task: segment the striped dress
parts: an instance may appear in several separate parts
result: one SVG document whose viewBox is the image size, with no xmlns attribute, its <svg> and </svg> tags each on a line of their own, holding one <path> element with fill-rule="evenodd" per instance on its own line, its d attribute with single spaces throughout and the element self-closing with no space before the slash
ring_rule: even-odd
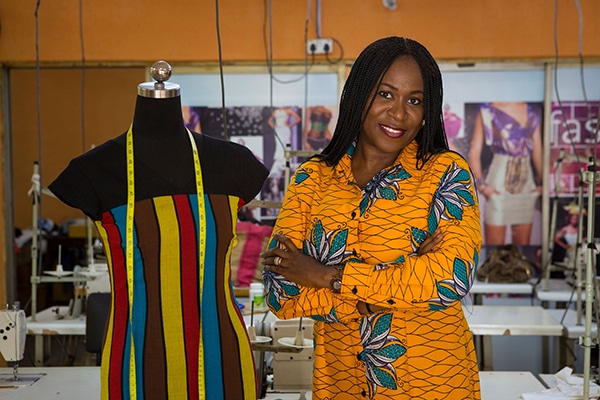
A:
<svg viewBox="0 0 600 400">
<path fill-rule="evenodd" d="M 129 302 L 125 244 L 127 213 L 126 190 L 125 141 L 123 136 L 110 141 L 73 160 L 48 188 L 65 203 L 82 210 L 94 220 L 104 246 L 110 273 L 112 292 L 112 303 L 102 355 L 101 376 L 102 400 L 136 399 L 257 399 L 257 384 L 253 356 L 242 316 L 235 303 L 230 282 L 230 254 L 235 234 L 237 212 L 240 206 L 254 197 L 259 191 L 269 171 L 245 148 L 233 143 L 195 134 L 202 169 L 206 226 L 203 283 L 200 282 L 199 253 L 198 199 L 194 181 L 182 191 L 169 188 L 160 182 L 136 160 L 136 195 L 133 230 L 134 245 L 133 304 Z M 137 183 L 155 179 L 155 188 L 141 187 Z"/>
<path fill-rule="evenodd" d="M 264 271 L 268 306 L 280 318 L 310 317 L 314 319 L 314 351 L 313 400 L 376 399 L 381 400 L 452 399 L 481 399 L 476 356 L 472 336 L 460 300 L 467 295 L 474 279 L 482 239 L 477 198 L 468 164 L 459 154 L 449 151 L 435 156 L 421 169 L 416 168 L 417 143 L 413 140 L 400 154 L 394 165 L 380 172 L 362 189 L 354 183 L 351 167 L 352 148 L 334 168 L 316 160 L 306 161 L 294 174 L 273 231 L 289 238 L 306 254 L 333 268 L 338 265 L 344 266 L 341 293 L 335 294 L 331 290 L 301 287 L 274 272 Z M 437 250 L 417 257 L 418 246 L 439 227 L 443 236 Z M 363 317 L 357 310 L 358 300 L 385 307 L 390 310 Z M 268 246 L 277 246 L 273 239 Z"/>
</svg>

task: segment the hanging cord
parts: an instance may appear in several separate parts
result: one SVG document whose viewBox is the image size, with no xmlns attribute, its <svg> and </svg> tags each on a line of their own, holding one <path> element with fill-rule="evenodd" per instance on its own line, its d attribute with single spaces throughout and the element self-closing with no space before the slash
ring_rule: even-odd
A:
<svg viewBox="0 0 600 400">
<path fill-rule="evenodd" d="M 321 8 L 321 0 L 316 0 L 316 20 L 315 24 L 316 36 L 317 38 L 321 38 L 322 33 L 321 24 L 321 15 L 322 17 Z"/>
<path fill-rule="evenodd" d="M 588 110 L 588 118 L 592 117 L 591 116 L 591 105 L 588 100 L 586 90 L 584 76 L 584 63 L 582 51 L 583 39 L 583 16 L 579 0 L 575 0 L 576 5 L 578 10 L 579 20 L 579 33 L 578 48 L 578 52 L 580 71 L 580 78 L 584 100 L 587 106 Z"/>
<path fill-rule="evenodd" d="M 308 73 L 314 62 L 314 53 L 313 56 L 313 61 L 309 66 L 307 52 L 305 52 L 304 59 L 304 71 L 302 75 L 296 78 L 285 80 L 278 79 L 274 74 L 273 69 L 273 37 L 272 14 L 272 0 L 265 0 L 264 4 L 265 10 L 264 14 L 263 33 L 264 46 L 267 59 L 267 67 L 269 75 L 269 98 L 270 118 L 273 118 L 274 104 L 273 95 L 274 93 L 273 82 L 277 82 L 283 84 L 289 84 L 297 82 L 303 79 L 305 80 L 304 95 L 304 106 L 305 114 L 307 111 L 308 81 Z M 311 0 L 307 0 L 307 13 L 305 21 L 304 34 L 304 48 L 307 48 L 308 36 L 308 29 L 311 12 Z M 274 129 L 274 134 L 279 144 L 285 151 L 286 146 Z"/>
<path fill-rule="evenodd" d="M 270 79 L 269 80 L 269 100 L 270 110 L 269 119 L 274 118 L 273 85 L 274 78 L 273 69 L 273 38 L 272 15 L 272 0 L 268 0 L 268 10 L 269 32 L 269 41 L 268 66 Z M 273 133 L 279 144 L 285 151 L 285 145 L 282 140 L 278 134 L 276 129 L 273 127 Z"/>
<path fill-rule="evenodd" d="M 79 0 L 79 12 L 80 34 L 81 60 L 82 64 L 81 69 L 82 74 L 81 89 L 81 137 L 82 153 L 85 153 L 86 149 L 85 121 L 85 85 L 86 81 L 85 54 L 84 44 L 83 21 L 83 0 Z"/>
<path fill-rule="evenodd" d="M 336 39 L 332 37 L 332 41 L 335 43 L 336 43 L 340 50 L 340 54 L 338 58 L 334 60 L 331 60 L 329 57 L 330 52 L 329 52 L 325 54 L 326 58 L 327 61 L 331 64 L 336 64 L 340 62 L 343 58 L 344 54 L 344 51 L 342 46 L 340 42 Z"/>
<path fill-rule="evenodd" d="M 576 151 L 573 135 L 569 127 L 558 89 L 558 63 L 559 59 L 557 26 L 558 14 L 558 0 L 555 0 L 554 30 L 555 60 L 553 71 L 554 71 L 554 85 L 555 93 L 563 124 L 567 133 L 568 139 L 570 142 L 571 151 L 574 155 L 578 155 Z M 587 107 L 587 119 L 592 119 L 592 112 L 591 105 L 588 99 L 586 89 L 584 73 L 584 61 L 582 52 L 583 40 L 583 16 L 579 0 L 574 0 L 577 7 L 579 19 L 578 42 L 578 50 L 579 70 L 582 94 L 585 103 Z M 595 160 L 597 153 L 597 145 L 593 152 L 593 157 Z M 596 123 L 596 133 L 594 136 L 597 143 L 597 133 L 598 127 Z M 560 191 L 560 187 L 558 186 L 559 180 L 557 179 L 556 188 Z M 581 243 L 577 243 L 577 247 L 581 246 Z M 583 207 L 583 203 L 578 206 Z"/>
<path fill-rule="evenodd" d="M 273 68 L 272 53 L 271 49 L 272 45 L 272 24 L 270 16 L 271 14 L 271 4 L 270 0 L 264 0 L 263 31 L 263 41 L 268 72 L 272 81 L 283 84 L 295 83 L 307 77 L 309 71 L 315 61 L 315 57 L 313 53 L 312 58 L 312 62 L 308 68 L 308 55 L 305 51 L 305 69 L 304 74 L 298 77 L 287 80 L 283 80 L 276 77 L 273 72 Z M 304 48 L 306 48 L 308 40 L 308 24 L 310 17 L 310 6 L 311 0 L 308 0 L 308 12 L 305 26 L 304 37 Z"/>
<path fill-rule="evenodd" d="M 558 66 L 559 60 L 558 37 L 558 29 L 557 25 L 558 21 L 558 0 L 555 0 L 554 27 L 554 38 L 555 56 L 555 60 L 553 68 L 554 74 L 554 86 L 555 94 L 562 119 L 563 124 L 567 132 L 571 147 L 571 151 L 575 154 L 575 146 L 573 136 L 569 127 L 565 113 L 562 104 L 560 97 L 558 86 Z"/>
<path fill-rule="evenodd" d="M 304 123 L 308 124 L 309 120 L 308 103 L 308 72 L 309 68 L 308 61 L 308 55 L 305 50 L 304 59 L 304 73 L 306 78 L 304 84 Z M 305 21 L 304 34 L 304 48 L 307 49 L 308 39 L 308 30 L 311 13 L 311 0 L 307 0 L 307 12 Z M 302 129 L 307 132 L 307 125 Z M 312 59 L 314 64 L 314 53 Z"/>
<path fill-rule="evenodd" d="M 219 1 L 215 0 L 216 12 L 216 29 L 218 48 L 219 59 L 220 79 L 221 86 L 222 106 L 223 132 L 225 140 L 229 140 L 227 128 L 227 120 L 225 102 L 225 95 L 224 76 L 223 67 L 222 50 L 220 30 L 219 15 Z"/>
<path fill-rule="evenodd" d="M 587 106 L 588 110 L 588 119 L 592 119 L 593 115 L 592 116 L 591 104 L 588 99 L 586 89 L 584 75 L 584 61 L 582 52 L 583 42 L 583 16 L 581 6 L 579 0 L 575 0 L 578 12 L 579 18 L 579 42 L 578 51 L 580 70 L 580 78 L 584 100 Z M 595 125 L 594 144 L 594 150 L 592 153 L 592 159 L 594 163 L 593 165 L 596 165 L 597 154 L 598 150 L 598 133 L 599 125 L 597 124 Z M 597 119 L 600 115 L 600 103 L 596 116 Z"/>
<path fill-rule="evenodd" d="M 40 56 L 39 49 L 39 9 L 41 4 L 41 0 L 37 0 L 34 14 L 35 18 L 35 41 L 36 63 L 36 97 L 37 119 L 38 153 L 38 165 L 39 167 L 37 176 L 32 179 L 37 181 L 36 189 L 33 194 L 34 198 L 34 204 L 37 204 L 39 210 L 38 215 L 42 215 L 42 198 L 41 193 L 42 171 L 42 157 L 43 153 L 42 148 L 41 112 L 41 91 L 40 87 L 41 77 Z M 42 262 L 42 252 L 38 250 L 37 253 L 36 261 L 37 275 L 41 274 Z M 38 239 L 38 247 L 41 248 L 39 229 L 38 227 L 33 233 Z M 37 228 L 37 220 L 34 223 Z"/>
</svg>

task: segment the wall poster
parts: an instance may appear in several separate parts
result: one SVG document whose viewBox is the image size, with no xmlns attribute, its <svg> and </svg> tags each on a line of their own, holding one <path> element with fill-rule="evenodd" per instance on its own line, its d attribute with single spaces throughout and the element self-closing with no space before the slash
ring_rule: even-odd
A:
<svg viewBox="0 0 600 400">
<path fill-rule="evenodd" d="M 541 269 L 542 239 L 542 209 L 541 186 L 543 171 L 543 122 L 544 68 L 525 64 L 519 68 L 496 68 L 489 66 L 489 70 L 465 68 L 442 70 L 444 82 L 444 124 L 450 148 L 459 153 L 468 161 L 478 184 L 483 240 L 480 263 L 486 259 L 489 248 L 513 244 Z"/>
<path fill-rule="evenodd" d="M 284 149 L 320 151 L 329 143 L 337 119 L 338 81 L 338 72 L 323 72 L 305 75 L 288 73 L 274 76 L 264 73 L 229 73 L 224 74 L 225 100 L 225 115 L 228 139 L 248 147 L 255 155 L 271 171 L 257 199 L 278 202 L 282 201 L 287 185 L 285 179 L 286 160 Z M 186 123 L 191 130 L 224 139 L 224 125 L 221 98 L 220 77 L 216 74 L 174 74 L 170 81 L 180 83 L 184 117 Z M 278 208 L 245 208 L 246 218 L 265 224 L 273 224 L 278 214 Z M 291 157 L 290 162 L 290 175 L 296 168 L 306 157 Z"/>
</svg>

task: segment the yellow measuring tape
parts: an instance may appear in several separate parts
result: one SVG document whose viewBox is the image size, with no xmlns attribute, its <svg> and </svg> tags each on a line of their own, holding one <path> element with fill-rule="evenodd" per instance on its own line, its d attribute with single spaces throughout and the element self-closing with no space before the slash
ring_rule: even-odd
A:
<svg viewBox="0 0 600 400">
<path fill-rule="evenodd" d="M 134 161 L 132 124 L 127 133 L 126 145 L 128 190 L 127 197 L 126 232 L 126 262 L 129 308 L 130 332 L 131 345 L 130 350 L 130 369 L 129 373 L 130 385 L 130 399 L 135 400 L 137 396 L 135 350 L 133 336 L 133 324 L 132 317 L 133 313 L 134 257 L 133 235 L 135 192 Z M 202 334 L 202 320 L 204 269 L 206 238 L 206 217 L 202 174 L 197 147 L 192 133 L 187 129 L 193 152 L 198 210 L 199 241 L 198 245 L 199 279 L 199 304 L 200 308 L 199 319 L 198 379 L 199 399 L 205 399 L 205 391 L 204 348 Z"/>
</svg>

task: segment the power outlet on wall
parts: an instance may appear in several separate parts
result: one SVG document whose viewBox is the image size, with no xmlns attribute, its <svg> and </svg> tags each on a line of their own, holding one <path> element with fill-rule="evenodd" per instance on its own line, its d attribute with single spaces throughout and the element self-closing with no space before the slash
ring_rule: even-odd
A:
<svg viewBox="0 0 600 400">
<path fill-rule="evenodd" d="M 307 45 L 307 54 L 311 55 L 312 54 L 327 54 L 332 52 L 333 48 L 333 40 L 330 38 L 320 38 L 316 39 L 308 40 Z"/>
</svg>

